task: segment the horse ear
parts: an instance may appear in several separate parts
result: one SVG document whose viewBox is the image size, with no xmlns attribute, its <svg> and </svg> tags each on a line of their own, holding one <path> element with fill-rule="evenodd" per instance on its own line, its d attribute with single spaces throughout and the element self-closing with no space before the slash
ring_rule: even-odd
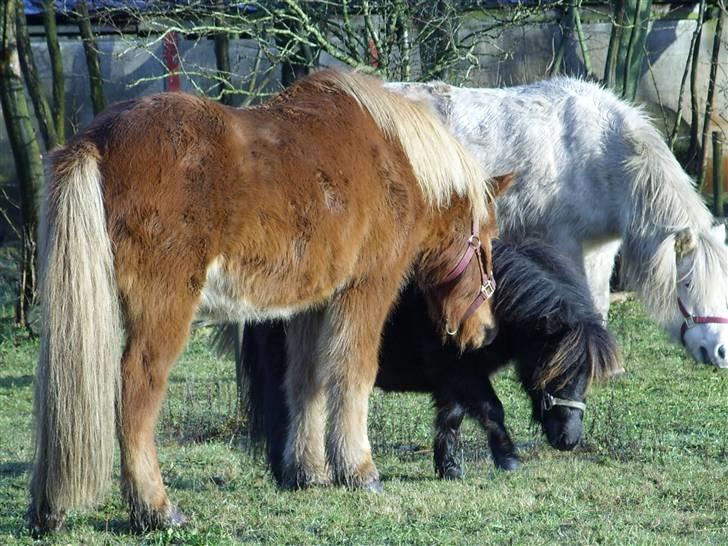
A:
<svg viewBox="0 0 728 546">
<path fill-rule="evenodd" d="M 496 197 L 502 195 L 508 188 L 515 179 L 515 173 L 509 173 L 507 174 L 493 177 L 494 183 L 494 193 Z"/>
<path fill-rule="evenodd" d="M 675 247 L 676 257 L 679 259 L 684 257 L 693 252 L 697 246 L 697 238 L 692 228 L 687 227 L 675 233 Z"/>
</svg>

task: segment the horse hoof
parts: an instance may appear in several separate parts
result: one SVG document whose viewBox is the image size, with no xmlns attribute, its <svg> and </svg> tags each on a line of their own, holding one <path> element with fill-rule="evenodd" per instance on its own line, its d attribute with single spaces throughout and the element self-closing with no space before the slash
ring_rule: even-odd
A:
<svg viewBox="0 0 728 546">
<path fill-rule="evenodd" d="M 170 512 L 169 519 L 169 527 L 179 527 L 184 526 L 187 522 L 187 518 L 183 512 L 176 506 L 172 505 Z"/>
<path fill-rule="evenodd" d="M 518 470 L 521 466 L 520 460 L 514 456 L 508 456 L 504 457 L 495 459 L 495 466 L 499 469 L 506 471 L 511 471 Z"/>
<path fill-rule="evenodd" d="M 136 532 L 141 533 L 156 530 L 180 527 L 187 523 L 187 517 L 174 505 L 171 504 L 164 509 L 160 510 L 138 509 L 132 510 L 130 521 L 131 528 Z"/>
<path fill-rule="evenodd" d="M 30 507 L 27 517 L 29 530 L 34 538 L 39 538 L 49 533 L 60 530 L 65 520 L 66 515 L 64 511 L 55 514 L 45 511 L 39 512 Z"/>
<path fill-rule="evenodd" d="M 375 493 L 383 493 L 383 485 L 379 479 L 375 479 L 363 485 L 363 489 L 368 492 Z"/>
<path fill-rule="evenodd" d="M 462 469 L 458 466 L 450 466 L 446 468 L 438 470 L 438 474 L 441 479 L 448 480 L 461 480 L 463 477 L 463 473 Z"/>
<path fill-rule="evenodd" d="M 314 486 L 319 486 L 323 487 L 331 485 L 331 480 L 325 471 L 315 472 L 310 474 L 301 470 L 292 470 L 285 473 L 280 483 L 282 488 L 288 490 L 298 490 Z"/>
</svg>

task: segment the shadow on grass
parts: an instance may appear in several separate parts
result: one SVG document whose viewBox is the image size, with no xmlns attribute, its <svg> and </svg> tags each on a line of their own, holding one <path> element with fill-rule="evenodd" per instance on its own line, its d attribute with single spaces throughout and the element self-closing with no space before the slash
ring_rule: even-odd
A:
<svg viewBox="0 0 728 546">
<path fill-rule="evenodd" d="M 0 389 L 10 389 L 15 388 L 28 387 L 32 385 L 33 381 L 33 375 L 22 375 L 20 376 L 14 376 L 4 377 L 0 378 Z"/>
<path fill-rule="evenodd" d="M 32 466 L 30 462 L 5 462 L 0 464 L 0 475 L 10 477 L 17 477 L 25 473 L 29 473 Z"/>
<path fill-rule="evenodd" d="M 140 541 L 143 534 L 133 530 L 127 517 L 122 518 L 114 517 L 107 519 L 99 517 L 89 517 L 85 522 L 96 531 L 104 533 L 110 533 L 127 536 L 130 540 L 135 539 Z"/>
<path fill-rule="evenodd" d="M 388 483 L 402 482 L 405 483 L 438 483 L 442 481 L 437 477 L 433 471 L 431 475 L 418 473 L 416 474 L 403 473 L 399 472 L 395 473 L 384 473 L 380 475 L 380 480 L 385 488 Z"/>
</svg>

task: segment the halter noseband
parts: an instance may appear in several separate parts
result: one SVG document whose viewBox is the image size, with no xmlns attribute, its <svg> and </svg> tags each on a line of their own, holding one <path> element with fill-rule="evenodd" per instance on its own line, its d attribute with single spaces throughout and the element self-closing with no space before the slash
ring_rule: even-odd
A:
<svg viewBox="0 0 728 546">
<path fill-rule="evenodd" d="M 493 296 L 496 286 L 495 279 L 492 274 L 486 274 L 481 249 L 482 245 L 479 236 L 479 227 L 477 221 L 473 219 L 471 230 L 471 234 L 468 239 L 466 248 L 461 257 L 445 279 L 436 285 L 437 289 L 441 290 L 445 289 L 462 275 L 474 257 L 476 256 L 481 278 L 481 286 L 478 294 L 465 312 L 459 324 L 461 324 L 471 317 L 480 306 Z M 446 331 L 448 335 L 453 336 L 458 332 L 459 326 L 453 332 L 446 326 Z"/>
<path fill-rule="evenodd" d="M 685 347 L 685 335 L 688 330 L 698 324 L 709 324 L 713 323 L 718 324 L 728 324 L 728 317 L 712 316 L 696 316 L 688 312 L 680 298 L 678 296 L 678 306 L 684 318 L 680 331 L 680 336 L 681 342 Z"/>
<path fill-rule="evenodd" d="M 550 410 L 556 406 L 562 406 L 580 410 L 584 413 L 586 409 L 586 404 L 582 402 L 564 399 L 555 397 L 544 390 L 542 401 L 542 410 L 545 412 Z"/>
</svg>

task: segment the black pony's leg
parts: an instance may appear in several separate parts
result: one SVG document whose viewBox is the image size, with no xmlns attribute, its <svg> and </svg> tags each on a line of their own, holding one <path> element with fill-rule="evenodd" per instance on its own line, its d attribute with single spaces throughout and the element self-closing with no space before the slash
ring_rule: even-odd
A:
<svg viewBox="0 0 728 546">
<path fill-rule="evenodd" d="M 264 443 L 270 467 L 277 482 L 282 484 L 283 458 L 289 417 L 285 394 L 284 381 L 286 368 L 285 335 L 284 323 L 280 321 L 251 325 L 246 325 L 243 338 L 241 358 L 248 381 L 247 408 L 248 423 L 253 441 Z"/>
<path fill-rule="evenodd" d="M 503 406 L 489 380 L 481 386 L 478 403 L 471 403 L 466 405 L 467 412 L 478 421 L 487 434 L 488 441 L 496 467 L 506 470 L 514 470 L 520 467 L 520 462 L 513 442 L 505 427 Z"/>
<path fill-rule="evenodd" d="M 435 397 L 435 403 L 437 411 L 434 443 L 433 448 L 435 469 L 438 477 L 446 479 L 462 479 L 462 470 L 455 456 L 455 449 L 459 440 L 459 429 L 466 410 L 459 404 L 451 400 L 444 400 L 439 397 Z"/>
</svg>

